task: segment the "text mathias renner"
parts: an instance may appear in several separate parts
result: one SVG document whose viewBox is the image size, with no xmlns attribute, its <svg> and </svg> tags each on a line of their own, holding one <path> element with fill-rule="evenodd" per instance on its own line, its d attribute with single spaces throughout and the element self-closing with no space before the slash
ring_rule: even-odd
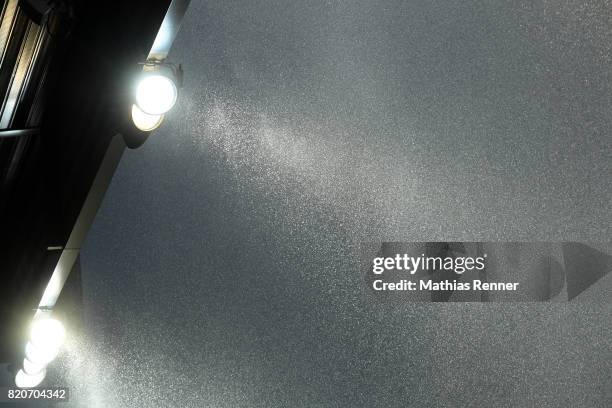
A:
<svg viewBox="0 0 612 408">
<path fill-rule="evenodd" d="M 517 290 L 519 283 L 515 282 L 485 282 L 478 280 L 474 280 L 471 282 L 458 282 L 455 280 L 434 281 L 430 280 L 419 280 L 418 283 L 411 280 L 403 279 L 397 282 L 384 282 L 381 280 L 375 280 L 373 283 L 373 289 L 378 291 L 382 290 L 401 291 L 414 291 L 418 290 L 441 291 L 451 290 L 456 291 L 482 290 L 491 291 Z"/>
</svg>

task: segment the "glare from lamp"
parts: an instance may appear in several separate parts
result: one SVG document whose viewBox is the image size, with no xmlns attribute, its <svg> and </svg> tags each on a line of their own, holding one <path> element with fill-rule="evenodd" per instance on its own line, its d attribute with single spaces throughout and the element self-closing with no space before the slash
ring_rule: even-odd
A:
<svg viewBox="0 0 612 408">
<path fill-rule="evenodd" d="M 37 349 L 59 349 L 65 340 L 65 330 L 63 324 L 59 321 L 55 319 L 45 317 L 43 318 L 34 319 L 30 331 L 30 340 Z"/>
<path fill-rule="evenodd" d="M 15 380 L 15 385 L 20 388 L 30 388 L 38 386 L 44 379 L 46 375 L 46 370 L 44 369 L 39 372 L 33 375 L 29 375 L 23 370 L 19 370 L 16 375 Z"/>
<path fill-rule="evenodd" d="M 39 373 L 43 370 L 45 369 L 46 365 L 44 364 L 39 363 L 35 363 L 26 358 L 25 358 L 23 362 L 23 371 L 27 374 L 31 376 Z"/>
<path fill-rule="evenodd" d="M 26 359 L 35 364 L 45 365 L 54 360 L 57 355 L 59 351 L 59 348 L 55 348 L 48 346 L 38 347 L 29 340 L 26 345 L 25 353 Z"/>
<path fill-rule="evenodd" d="M 174 82 L 168 76 L 157 74 L 148 74 L 141 77 L 136 89 L 136 103 L 143 112 L 152 115 L 162 115 L 169 111 L 174 105 L 177 99 L 178 90 Z"/>
<path fill-rule="evenodd" d="M 164 119 L 164 115 L 154 115 L 148 114 L 142 111 L 137 105 L 132 105 L 132 119 L 134 124 L 139 130 L 144 131 L 150 131 L 154 130 L 160 126 Z"/>
</svg>

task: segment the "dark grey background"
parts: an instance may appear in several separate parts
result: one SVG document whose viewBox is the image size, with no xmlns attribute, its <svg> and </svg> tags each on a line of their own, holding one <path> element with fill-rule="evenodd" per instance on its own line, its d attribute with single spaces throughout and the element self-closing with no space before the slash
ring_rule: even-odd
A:
<svg viewBox="0 0 612 408">
<path fill-rule="evenodd" d="M 143 147 L 125 154 L 82 256 L 88 335 L 72 341 L 64 362 L 72 397 L 85 406 L 142 407 L 322 407 L 497 406 L 604 407 L 612 404 L 609 291 L 590 304 L 376 304 L 368 302 L 358 264 L 360 241 L 543 240 L 608 241 L 611 235 L 612 31 L 610 5 L 603 1 L 290 1 L 194 1 L 170 57 L 184 64 L 187 79 L 177 107 Z"/>
</svg>

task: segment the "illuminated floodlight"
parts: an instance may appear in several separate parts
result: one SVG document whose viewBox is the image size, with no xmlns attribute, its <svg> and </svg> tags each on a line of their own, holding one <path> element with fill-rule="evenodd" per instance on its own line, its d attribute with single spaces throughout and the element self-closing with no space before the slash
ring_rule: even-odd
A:
<svg viewBox="0 0 612 408">
<path fill-rule="evenodd" d="M 15 384 L 21 388 L 29 388 L 34 387 L 41 383 L 45 377 L 46 373 L 46 365 L 56 357 L 65 339 L 65 330 L 63 324 L 57 320 L 46 316 L 41 316 L 35 318 L 30 327 L 30 339 L 27 343 L 25 349 L 25 358 L 23 361 L 23 368 L 19 370 L 15 378 Z"/>
<path fill-rule="evenodd" d="M 28 374 L 23 370 L 19 370 L 16 375 L 15 380 L 15 385 L 20 388 L 30 388 L 38 386 L 44 379 L 46 375 L 46 370 L 44 369 L 39 372 L 33 375 Z"/>
<path fill-rule="evenodd" d="M 164 115 L 151 115 L 144 112 L 135 104 L 132 107 L 132 119 L 134 124 L 139 130 L 144 131 L 150 131 L 154 130 L 160 126 L 164 119 Z"/>
<path fill-rule="evenodd" d="M 46 317 L 34 319 L 30 331 L 30 341 L 36 348 L 40 350 L 59 349 L 65 340 L 65 330 L 63 324 L 58 320 Z"/>
<path fill-rule="evenodd" d="M 55 348 L 47 346 L 39 347 L 35 346 L 30 340 L 26 345 L 25 353 L 26 359 L 35 364 L 46 365 L 50 362 L 55 359 L 59 352 L 59 348 Z"/>
<path fill-rule="evenodd" d="M 23 371 L 27 374 L 31 376 L 39 373 L 45 369 L 46 365 L 41 363 L 35 363 L 26 358 L 25 358 L 23 362 Z"/>
<path fill-rule="evenodd" d="M 176 102 L 178 94 L 178 90 L 176 84 L 170 77 L 159 72 L 143 72 L 136 87 L 136 93 L 135 97 L 136 103 L 142 112 L 151 115 L 163 115 L 173 107 Z"/>
</svg>

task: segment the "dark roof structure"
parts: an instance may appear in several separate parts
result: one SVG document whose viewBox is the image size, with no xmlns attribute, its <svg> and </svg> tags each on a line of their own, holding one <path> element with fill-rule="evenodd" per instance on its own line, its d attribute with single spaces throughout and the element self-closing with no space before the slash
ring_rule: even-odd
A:
<svg viewBox="0 0 612 408">
<path fill-rule="evenodd" d="M 124 148 L 139 146 L 149 135 L 135 129 L 130 119 L 131 95 L 131 78 L 141 70 L 138 63 L 146 59 L 170 5 L 170 0 L 142 0 L 113 2 L 5 0 L 1 10 L 0 45 L 0 251 L 2 282 L 0 286 L 2 340 L 0 344 L 0 362 L 18 362 L 23 356 L 25 329 L 39 303 L 53 273 L 64 262 L 71 270 L 87 231 Z"/>
</svg>

